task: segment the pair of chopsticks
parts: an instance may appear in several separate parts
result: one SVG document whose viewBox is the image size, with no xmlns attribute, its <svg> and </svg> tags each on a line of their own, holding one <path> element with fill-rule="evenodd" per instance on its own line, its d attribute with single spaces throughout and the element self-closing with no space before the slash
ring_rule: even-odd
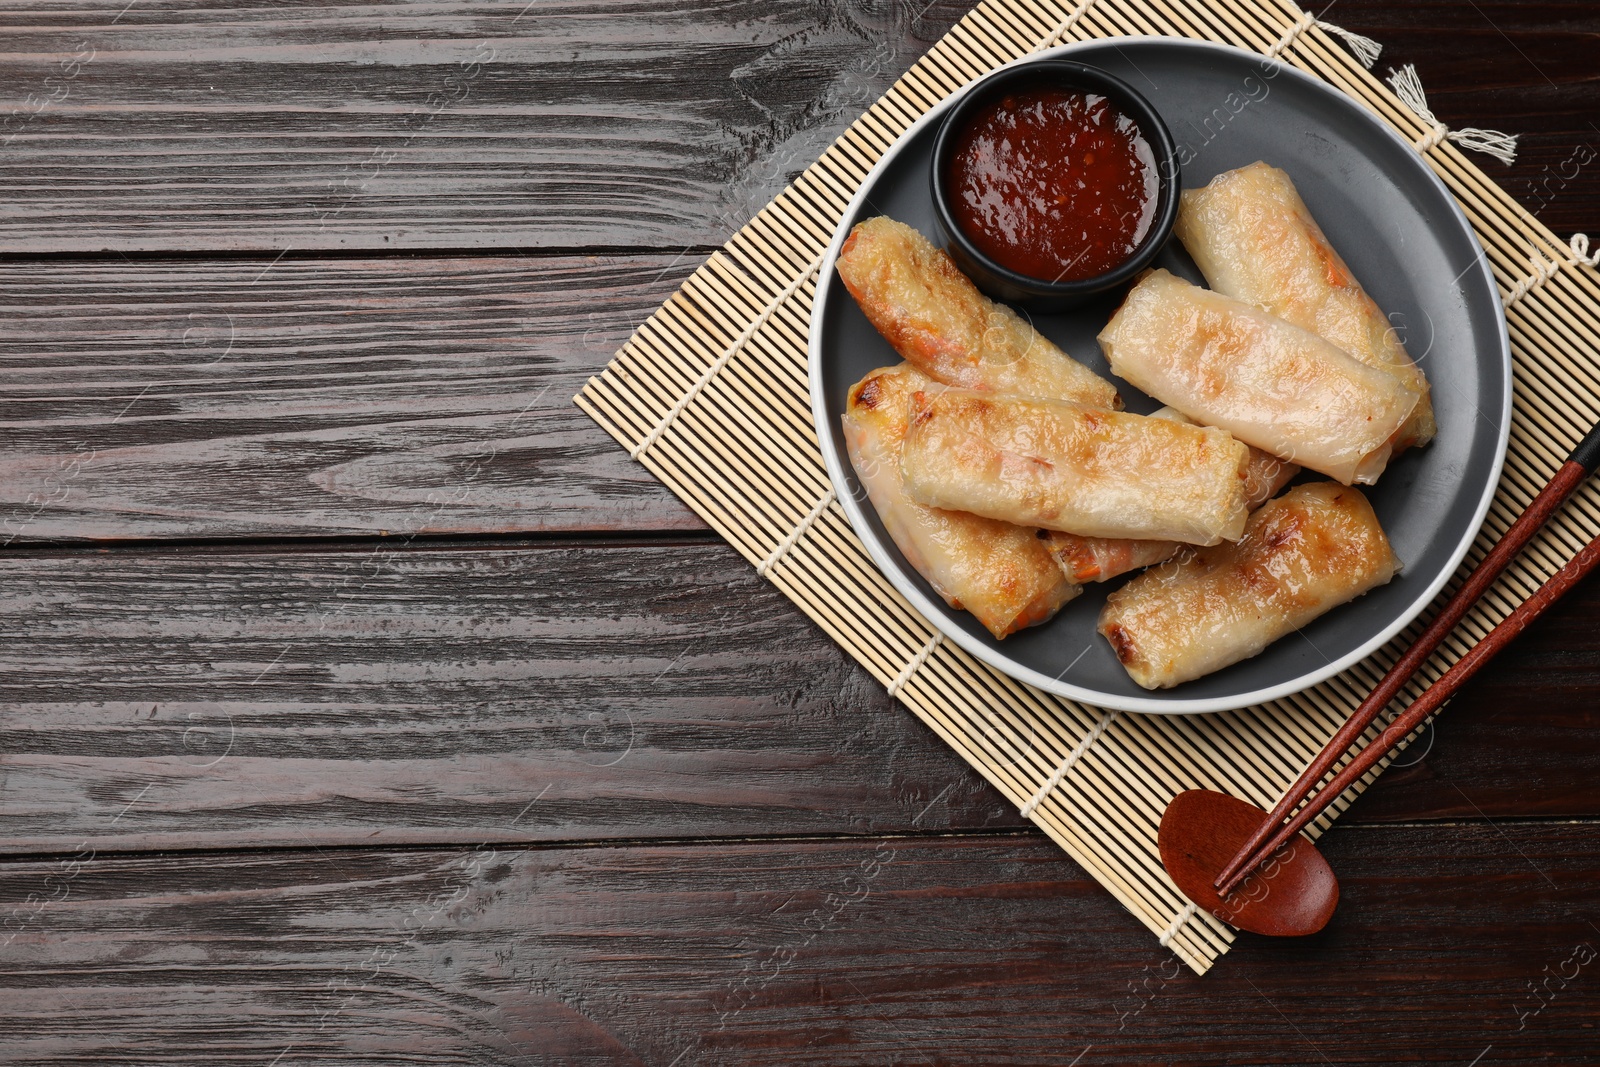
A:
<svg viewBox="0 0 1600 1067">
<path fill-rule="evenodd" d="M 1313 796 L 1316 785 L 1398 693 L 1506 567 L 1600 463 L 1600 426 L 1598 422 L 1431 624 L 1372 691 L 1289 790 L 1258 829 L 1221 872 L 1214 886 L 1226 898 L 1242 881 L 1456 693 L 1464 683 L 1539 616 L 1600 563 L 1600 537 L 1589 543 L 1392 721 L 1381 734 Z M 1304 799 L 1306 803 L 1286 824 L 1284 820 Z"/>
</svg>

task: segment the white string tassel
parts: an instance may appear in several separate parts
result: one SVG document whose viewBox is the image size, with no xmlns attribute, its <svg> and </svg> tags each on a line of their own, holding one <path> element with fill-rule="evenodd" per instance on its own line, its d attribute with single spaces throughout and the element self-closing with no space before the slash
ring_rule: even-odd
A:
<svg viewBox="0 0 1600 1067">
<path fill-rule="evenodd" d="M 1020 808 L 1020 813 L 1024 818 L 1029 817 L 1043 801 L 1061 782 L 1074 765 L 1081 759 L 1119 713 L 1114 710 L 1105 714 L 1089 731 L 1080 743 L 1066 756 L 1048 779 Z"/>
<path fill-rule="evenodd" d="M 1586 265 L 1592 267 L 1600 267 L 1600 251 L 1590 254 L 1590 240 L 1586 234 L 1578 233 L 1569 240 L 1574 262 L 1579 265 Z"/>
<path fill-rule="evenodd" d="M 1163 948 L 1169 947 L 1172 940 L 1182 928 L 1197 912 L 1197 905 L 1190 901 L 1179 911 L 1178 915 L 1159 938 L 1159 943 Z"/>
<path fill-rule="evenodd" d="M 1497 131 L 1468 127 L 1453 131 L 1440 122 L 1428 107 L 1421 82 L 1414 65 L 1407 64 L 1397 71 L 1391 68 L 1388 82 L 1401 101 L 1424 121 L 1432 125 L 1433 129 L 1417 141 L 1413 147 L 1424 153 L 1446 140 L 1468 149 L 1488 154 L 1508 165 L 1515 161 L 1518 137 Z"/>
<path fill-rule="evenodd" d="M 1327 32 L 1342 39 L 1360 63 L 1367 69 L 1372 69 L 1382 52 L 1382 45 L 1372 39 L 1321 20 L 1316 20 L 1315 25 Z"/>
<path fill-rule="evenodd" d="M 1276 43 L 1267 50 L 1266 55 L 1276 59 L 1299 38 L 1310 27 L 1315 26 L 1343 40 L 1360 63 L 1367 69 L 1372 68 L 1382 51 L 1382 46 L 1372 39 L 1319 19 L 1309 13 L 1303 13 L 1285 32 Z"/>
</svg>

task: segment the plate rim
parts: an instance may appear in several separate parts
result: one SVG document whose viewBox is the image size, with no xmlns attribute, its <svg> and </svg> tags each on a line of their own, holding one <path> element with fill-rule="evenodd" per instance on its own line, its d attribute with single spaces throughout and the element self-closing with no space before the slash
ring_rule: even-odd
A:
<svg viewBox="0 0 1600 1067">
<path fill-rule="evenodd" d="M 1433 169 L 1398 132 L 1343 91 L 1276 58 L 1222 43 L 1158 35 L 1128 35 L 1071 43 L 1036 52 L 992 68 L 967 81 L 915 121 L 878 159 L 849 201 L 821 261 L 808 332 L 808 378 L 813 421 L 832 488 L 853 529 L 880 572 L 937 633 L 1008 677 L 1095 708 L 1151 714 L 1201 714 L 1246 708 L 1302 693 L 1368 658 L 1420 615 L 1453 576 L 1479 534 L 1502 480 L 1511 427 L 1514 375 L 1507 319 L 1487 254 L 1456 198 Z M 832 414 L 824 410 L 821 351 L 822 310 L 837 283 L 835 265 L 852 220 L 867 198 L 867 190 L 926 126 L 940 119 L 973 83 L 999 70 L 1044 58 L 1064 56 L 1111 43 L 1153 43 L 1245 59 L 1256 64 L 1276 64 L 1278 77 L 1286 74 L 1349 107 L 1376 130 L 1411 153 L 1477 251 L 1474 263 L 1457 278 L 1458 286 L 1471 273 L 1495 294 L 1493 306 L 1503 370 L 1503 402 L 1498 417 L 1496 453 L 1466 536 L 1451 550 L 1447 566 L 1385 627 L 1345 655 L 1286 682 L 1225 697 L 1161 699 L 1105 693 L 1065 682 L 1027 667 L 958 627 L 946 625 L 940 615 L 948 606 L 935 603 L 907 579 L 870 530 L 862 505 L 852 492 L 840 452 L 831 446 Z"/>
</svg>

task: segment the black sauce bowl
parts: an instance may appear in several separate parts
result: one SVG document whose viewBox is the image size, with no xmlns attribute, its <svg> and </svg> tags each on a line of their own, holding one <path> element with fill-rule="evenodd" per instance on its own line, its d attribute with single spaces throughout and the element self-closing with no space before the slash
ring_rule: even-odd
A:
<svg viewBox="0 0 1600 1067">
<path fill-rule="evenodd" d="M 958 266 L 987 294 L 1041 313 L 1058 313 L 1126 284 L 1153 261 L 1170 236 L 1176 217 L 1181 187 L 1180 167 L 1175 144 L 1166 126 L 1149 102 L 1126 82 L 1098 68 L 1057 58 L 1023 63 L 1003 69 L 974 84 L 946 114 L 937 133 L 932 154 L 931 183 L 935 215 L 948 251 Z M 1158 183 L 1156 215 L 1145 238 L 1129 257 L 1110 270 L 1087 278 L 1065 281 L 1052 281 L 1021 274 L 994 261 L 973 243 L 956 221 L 952 211 L 948 172 L 959 137 L 976 111 L 1005 93 L 1043 87 L 1101 94 L 1134 123 L 1150 147 L 1156 163 Z"/>
</svg>

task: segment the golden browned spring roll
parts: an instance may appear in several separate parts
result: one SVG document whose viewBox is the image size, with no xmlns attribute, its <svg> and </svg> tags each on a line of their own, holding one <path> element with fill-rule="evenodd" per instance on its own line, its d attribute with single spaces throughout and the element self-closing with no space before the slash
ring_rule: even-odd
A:
<svg viewBox="0 0 1600 1067">
<path fill-rule="evenodd" d="M 947 256 L 911 227 L 881 215 L 858 224 L 844 244 L 836 264 L 840 277 L 869 320 L 903 358 L 940 383 L 966 388 L 1042 396 L 1116 410 L 1123 406 L 1114 386 L 1052 344 L 1012 309 L 987 299 Z"/>
<path fill-rule="evenodd" d="M 1217 176 L 1204 188 L 1183 192 L 1175 231 L 1213 289 L 1252 304 L 1319 335 L 1366 364 L 1391 372 L 1420 393 L 1420 400 L 1395 443 L 1395 451 L 1432 440 L 1436 427 L 1427 379 L 1410 358 L 1386 316 L 1362 288 L 1308 210 L 1286 172 L 1259 162 Z"/>
<path fill-rule="evenodd" d="M 1179 551 L 1182 543 L 1172 541 L 1085 537 L 1051 530 L 1047 536 L 1047 544 L 1069 581 L 1081 584 L 1106 581 L 1125 573 L 1164 561 Z M 1300 468 L 1258 449 L 1250 448 L 1245 477 L 1246 508 L 1253 510 L 1272 497 L 1300 472 Z M 1170 408 L 1161 408 L 1150 416 L 1188 423 L 1192 420 Z"/>
<path fill-rule="evenodd" d="M 1131 678 L 1145 689 L 1169 688 L 1248 658 L 1329 610 L 1389 581 L 1401 567 L 1367 500 L 1359 490 L 1326 481 L 1297 487 L 1254 512 L 1240 541 L 1185 553 L 1138 576 L 1110 595 L 1099 617 L 1099 632 L 1106 636 Z"/>
<path fill-rule="evenodd" d="M 1239 300 L 1195 286 L 1163 270 L 1155 270 L 1137 284 L 1099 337 L 1114 373 L 1202 424 L 1222 428 L 1247 444 L 1347 483 L 1375 483 L 1391 456 L 1393 440 L 1422 396 L 1391 373 L 1366 365 L 1320 337 Z"/>
<path fill-rule="evenodd" d="M 1246 516 L 1244 478 L 1248 455 L 1245 446 L 1219 430 L 1039 398 L 998 395 L 934 386 L 914 398 L 911 423 L 902 454 L 902 471 L 910 498 L 928 505 L 966 511 L 1027 526 L 1039 526 L 1088 536 L 1166 539 L 1206 545 L 1240 536 Z"/>
<path fill-rule="evenodd" d="M 843 424 L 849 457 L 888 533 L 906 559 L 953 608 L 969 610 L 997 639 L 1050 618 L 1082 589 L 1067 582 L 1035 530 L 969 514 L 926 507 L 911 500 L 904 491 L 900 473 L 900 454 L 907 428 L 911 395 L 934 384 L 907 364 L 873 371 L 850 389 Z"/>
</svg>

